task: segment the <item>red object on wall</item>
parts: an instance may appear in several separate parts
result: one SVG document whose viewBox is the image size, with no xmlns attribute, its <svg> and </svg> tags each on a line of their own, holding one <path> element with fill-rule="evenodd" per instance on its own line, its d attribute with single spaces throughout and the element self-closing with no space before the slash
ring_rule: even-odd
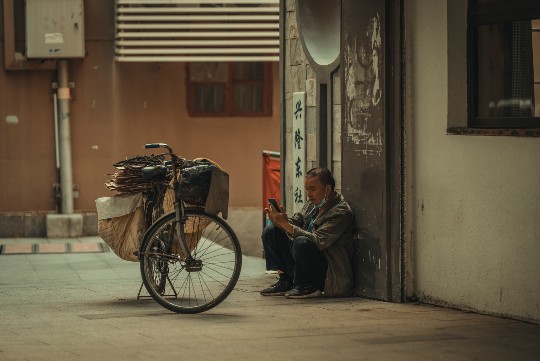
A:
<svg viewBox="0 0 540 361">
<path fill-rule="evenodd" d="M 263 209 L 267 207 L 268 203 L 268 198 L 275 198 L 278 203 L 280 203 L 280 152 L 263 151 L 263 204 Z"/>
</svg>

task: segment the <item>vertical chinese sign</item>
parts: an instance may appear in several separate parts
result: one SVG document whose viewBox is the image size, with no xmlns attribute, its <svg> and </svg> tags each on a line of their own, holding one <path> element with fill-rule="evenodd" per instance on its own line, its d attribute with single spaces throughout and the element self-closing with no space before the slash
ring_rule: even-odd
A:
<svg viewBox="0 0 540 361">
<path fill-rule="evenodd" d="M 304 205 L 305 200 L 304 189 L 304 180 L 306 169 L 306 153 L 305 146 L 306 142 L 305 127 L 305 106 L 306 92 L 293 92 L 293 107 L 292 111 L 293 121 L 293 163 L 294 167 L 293 172 L 293 213 L 299 212 Z"/>
</svg>

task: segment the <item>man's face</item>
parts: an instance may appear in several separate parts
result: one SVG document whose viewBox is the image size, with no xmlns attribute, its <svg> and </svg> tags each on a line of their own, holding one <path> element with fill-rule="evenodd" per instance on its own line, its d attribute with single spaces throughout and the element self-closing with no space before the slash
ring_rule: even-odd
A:
<svg viewBox="0 0 540 361">
<path fill-rule="evenodd" d="M 312 204 L 319 204 L 324 198 L 326 194 L 326 187 L 321 182 L 318 176 L 313 176 L 305 178 L 305 187 L 308 199 Z"/>
</svg>

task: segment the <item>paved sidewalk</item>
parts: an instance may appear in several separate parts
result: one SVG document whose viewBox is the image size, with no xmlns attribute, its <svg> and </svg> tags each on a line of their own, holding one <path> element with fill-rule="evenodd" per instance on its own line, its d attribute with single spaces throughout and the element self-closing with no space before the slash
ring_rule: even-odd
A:
<svg viewBox="0 0 540 361">
<path fill-rule="evenodd" d="M 98 237 L 81 237 L 79 238 L 54 238 L 50 239 L 44 238 L 0 238 L 0 255 L 33 254 L 48 254 L 71 253 L 80 253 L 111 252 L 110 248 L 104 243 L 102 239 Z"/>
<path fill-rule="evenodd" d="M 0 360 L 179 360 L 477 360 L 540 360 L 540 325 L 425 305 L 387 303 L 359 298 L 332 299 L 290 300 L 279 297 L 261 297 L 257 291 L 274 281 L 276 276 L 264 274 L 264 260 L 245 256 L 241 277 L 236 290 L 221 305 L 205 313 L 194 315 L 174 314 L 162 308 L 151 299 L 136 300 L 141 282 L 138 263 L 123 261 L 110 251 L 90 252 L 68 252 L 45 254 L 0 254 Z M 97 236 L 81 239 L 57 240 L 35 239 L 0 239 L 0 244 L 55 244 L 101 243 Z"/>
</svg>

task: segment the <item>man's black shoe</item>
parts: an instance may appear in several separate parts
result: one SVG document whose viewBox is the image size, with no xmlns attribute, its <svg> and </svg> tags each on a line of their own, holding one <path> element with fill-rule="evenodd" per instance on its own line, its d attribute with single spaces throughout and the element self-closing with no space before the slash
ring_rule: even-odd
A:
<svg viewBox="0 0 540 361">
<path fill-rule="evenodd" d="M 281 296 L 285 295 L 285 293 L 291 290 L 294 286 L 292 282 L 283 277 L 280 277 L 277 283 L 267 288 L 260 291 L 260 294 L 264 296 Z"/>
<path fill-rule="evenodd" d="M 322 296 L 322 294 L 321 290 L 312 287 L 308 285 L 306 286 L 298 286 L 293 289 L 290 291 L 285 293 L 285 297 L 291 299 L 317 298 Z"/>
</svg>

